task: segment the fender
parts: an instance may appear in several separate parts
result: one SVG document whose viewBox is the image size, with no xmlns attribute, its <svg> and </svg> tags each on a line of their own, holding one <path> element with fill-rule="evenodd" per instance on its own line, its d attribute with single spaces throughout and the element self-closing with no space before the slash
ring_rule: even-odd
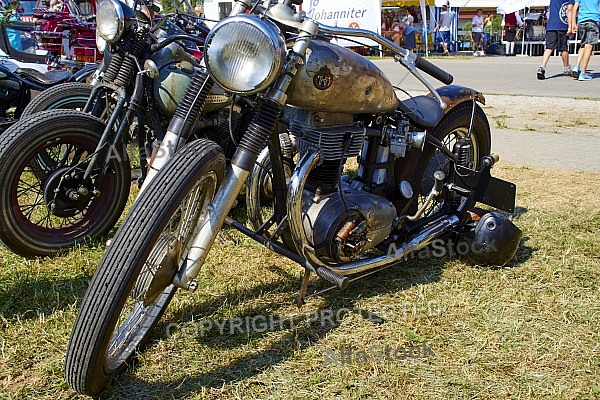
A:
<svg viewBox="0 0 600 400">
<path fill-rule="evenodd" d="M 447 106 L 444 110 L 444 114 L 447 114 L 458 105 L 467 101 L 475 100 L 485 106 L 485 98 L 482 93 L 467 87 L 456 85 L 448 85 L 436 89 L 439 94 Z M 431 97 L 431 94 L 427 95 Z"/>
<path fill-rule="evenodd" d="M 99 65 L 93 64 L 91 64 L 84 67 L 73 74 L 69 80 L 69 82 L 80 82 L 85 83 L 88 77 L 92 75 L 97 69 Z"/>
</svg>

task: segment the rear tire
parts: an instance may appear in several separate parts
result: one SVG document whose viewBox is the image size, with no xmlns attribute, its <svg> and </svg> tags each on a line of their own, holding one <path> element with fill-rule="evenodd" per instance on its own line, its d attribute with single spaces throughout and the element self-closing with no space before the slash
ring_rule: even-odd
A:
<svg viewBox="0 0 600 400">
<path fill-rule="evenodd" d="M 469 136 L 471 144 L 471 151 L 468 158 L 471 168 L 477 168 L 482 157 L 491 153 L 491 134 L 488 120 L 482 109 L 476 103 L 466 102 L 457 106 L 448 113 L 433 131 L 432 135 L 442 142 L 446 148 L 452 151 L 455 143 L 461 138 Z M 448 176 L 450 159 L 440 150 L 429 143 L 426 143 L 422 155 L 418 161 L 412 181 L 412 185 L 420 206 L 433 187 L 435 181 L 433 175 L 437 170 L 441 170 Z M 442 204 L 434 201 L 430 209 L 423 214 L 427 217 Z M 469 130 L 473 106 L 475 107 L 470 135 Z M 417 204 L 412 201 L 411 213 L 417 210 Z M 462 206 L 469 209 L 474 204 L 467 204 Z"/>
<path fill-rule="evenodd" d="M 85 295 L 72 332 L 67 351 L 65 371 L 67 383 L 77 392 L 94 396 L 102 392 L 112 377 L 124 369 L 127 361 L 146 340 L 171 300 L 176 289 L 171 283 L 179 263 L 185 256 L 199 221 L 206 216 L 206 205 L 211 202 L 224 176 L 225 160 L 221 147 L 208 140 L 201 139 L 183 146 L 140 195 L 119 229 L 101 262 Z"/>
</svg>

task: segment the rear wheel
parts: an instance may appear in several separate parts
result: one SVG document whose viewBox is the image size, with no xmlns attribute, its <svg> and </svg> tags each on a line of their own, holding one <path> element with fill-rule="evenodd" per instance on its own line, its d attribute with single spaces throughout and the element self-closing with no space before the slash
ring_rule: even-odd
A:
<svg viewBox="0 0 600 400">
<path fill-rule="evenodd" d="M 92 155 L 96 150 L 105 125 L 98 118 L 73 110 L 53 110 L 35 114 L 23 123 L 13 126 L 0 137 L 0 207 L 3 211 L 3 216 L 0 220 L 0 238 L 5 245 L 18 254 L 25 256 L 46 256 L 69 248 L 79 242 L 105 234 L 112 228 L 121 214 L 129 195 L 131 174 L 128 158 L 122 148 L 103 149 L 99 154 L 99 161 L 91 170 L 90 179 L 84 182 L 83 176 Z M 101 168 L 102 160 L 111 155 L 105 169 Z"/>
<path fill-rule="evenodd" d="M 141 194 L 112 241 L 95 274 L 84 298 L 73 329 L 67 352 L 66 365 L 66 379 L 70 386 L 78 392 L 94 396 L 99 394 L 109 382 L 110 378 L 126 367 L 126 362 L 145 341 L 171 300 L 176 288 L 171 283 L 174 275 L 188 251 L 196 229 L 207 215 L 206 210 L 222 180 L 225 169 L 225 160 L 221 148 L 209 140 L 201 139 L 182 147 Z"/>
<path fill-rule="evenodd" d="M 477 168 L 483 156 L 490 154 L 491 148 L 491 136 L 489 124 L 486 115 L 477 103 L 467 102 L 459 105 L 448 113 L 431 134 L 441 141 L 448 150 L 452 151 L 455 143 L 460 139 L 465 137 L 470 139 L 471 148 L 468 158 L 469 167 Z M 417 203 L 413 202 L 411 211 L 416 211 L 417 206 L 421 206 L 434 185 L 434 173 L 440 169 L 448 176 L 450 165 L 450 159 L 439 149 L 427 142 L 418 161 L 412 181 Z M 441 201 L 434 201 L 430 208 L 424 212 L 424 216 L 430 215 L 442 205 Z M 474 204 L 463 204 L 462 207 L 468 208 Z"/>
</svg>

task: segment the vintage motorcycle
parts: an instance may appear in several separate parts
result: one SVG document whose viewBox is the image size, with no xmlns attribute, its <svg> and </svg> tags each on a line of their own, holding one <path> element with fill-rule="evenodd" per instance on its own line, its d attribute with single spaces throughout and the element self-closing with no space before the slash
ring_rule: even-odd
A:
<svg viewBox="0 0 600 400">
<path fill-rule="evenodd" d="M 363 274 L 399 263 L 409 253 L 427 246 L 435 239 L 456 235 L 479 244 L 473 255 L 480 263 L 507 264 L 516 253 L 521 234 L 517 227 L 499 212 L 477 212 L 472 209 L 477 201 L 512 213 L 515 203 L 515 185 L 491 176 L 490 169 L 498 160 L 490 151 L 490 127 L 478 102 L 484 102 L 481 94 L 465 87 L 447 86 L 437 90 L 421 76 L 417 68 L 448 84 L 453 77 L 422 58 L 369 31 L 320 25 L 293 9 L 299 1 L 281 0 L 277 3 L 236 0 L 231 15 L 218 23 L 207 36 L 204 57 L 206 68 L 198 71 L 184 96 L 175 113 L 153 165 L 154 174 L 144 187 L 106 252 L 83 299 L 68 346 L 66 361 L 66 381 L 78 392 L 97 396 L 113 376 L 126 368 L 128 360 L 145 341 L 178 289 L 193 290 L 198 287 L 197 275 L 223 224 L 238 230 L 277 253 L 298 263 L 305 271 L 298 299 L 305 297 L 310 272 L 343 289 L 349 284 L 349 275 Z M 242 97 L 255 95 L 256 110 L 229 164 L 220 146 L 206 138 L 191 140 L 188 127 L 194 123 L 189 111 L 202 108 L 214 83 Z M 399 101 L 389 80 L 369 60 L 325 40 L 333 35 L 370 38 L 395 54 L 395 59 L 426 86 L 431 94 Z M 248 215 L 257 215 L 259 187 L 267 162 L 274 201 L 270 217 L 254 221 L 250 229 L 227 214 L 247 181 Z M 358 157 L 356 176 L 343 175 L 343 164 Z M 117 0 L 104 0 L 100 6 L 123 7 Z M 282 122 L 289 128 L 283 132 L 278 127 Z"/>
<path fill-rule="evenodd" d="M 31 95 L 32 91 L 42 91 L 60 84 L 70 82 L 74 82 L 83 83 L 96 70 L 96 66 L 89 66 L 82 69 L 73 74 L 64 70 L 57 70 L 41 72 L 37 69 L 25 67 L 19 67 L 16 60 L 12 60 L 6 56 L 0 59 L 0 132 L 2 132 L 12 125 L 24 115 L 29 115 L 29 112 L 35 110 L 43 103 L 42 107 L 52 106 L 40 100 L 37 101 L 38 106 L 30 108 L 28 112 L 25 111 L 31 100 Z"/>
<path fill-rule="evenodd" d="M 91 85 L 65 85 L 39 95 L 44 105 L 54 102 L 53 110 L 33 114 L 24 121 L 8 129 L 0 139 L 0 203 L 5 211 L 0 219 L 0 240 L 15 253 L 25 256 L 44 256 L 68 249 L 77 243 L 102 236 L 112 228 L 122 213 L 129 195 L 132 175 L 131 166 L 133 161 L 140 166 L 139 183 L 145 178 L 147 161 L 164 135 L 165 130 L 197 69 L 204 39 L 198 34 L 188 35 L 172 22 L 173 16 L 168 14 L 157 22 L 125 5 L 119 9 L 121 20 L 112 14 L 113 8 L 99 7 L 97 17 L 97 30 L 104 57 L 95 74 Z M 230 124 L 234 130 L 238 120 L 231 122 L 231 96 L 227 96 L 218 88 L 211 92 L 200 117 L 194 118 L 190 128 L 190 135 L 203 138 L 209 127 L 211 137 L 221 136 L 224 148 L 230 141 Z M 247 106 L 235 106 L 235 117 L 241 118 Z M 79 109 L 64 104 L 65 98 L 71 102 L 78 98 Z M 196 17 L 178 15 L 176 21 L 189 20 Z M 105 32 L 112 34 L 110 44 L 104 41 Z M 193 29 L 209 29 L 196 21 Z M 36 101 L 31 107 L 42 109 Z M 126 146 L 134 142 L 134 149 Z M 55 110 L 66 107 L 72 110 Z"/>
</svg>

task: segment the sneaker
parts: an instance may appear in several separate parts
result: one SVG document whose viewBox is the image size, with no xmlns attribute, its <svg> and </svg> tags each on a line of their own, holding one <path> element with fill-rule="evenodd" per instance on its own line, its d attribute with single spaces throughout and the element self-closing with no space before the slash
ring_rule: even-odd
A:
<svg viewBox="0 0 600 400">
<path fill-rule="evenodd" d="M 581 67 L 577 66 L 571 69 L 571 75 L 574 79 L 578 79 L 578 78 L 580 74 L 580 68 Z"/>
<path fill-rule="evenodd" d="M 570 66 L 563 69 L 563 75 L 566 76 L 572 76 L 572 71 Z"/>
<path fill-rule="evenodd" d="M 581 81 L 588 81 L 592 80 L 592 76 L 590 74 L 583 72 L 579 74 L 578 80 Z"/>
<path fill-rule="evenodd" d="M 545 71 L 544 67 L 540 66 L 537 71 L 537 79 L 540 80 L 544 80 L 545 78 Z"/>
</svg>

